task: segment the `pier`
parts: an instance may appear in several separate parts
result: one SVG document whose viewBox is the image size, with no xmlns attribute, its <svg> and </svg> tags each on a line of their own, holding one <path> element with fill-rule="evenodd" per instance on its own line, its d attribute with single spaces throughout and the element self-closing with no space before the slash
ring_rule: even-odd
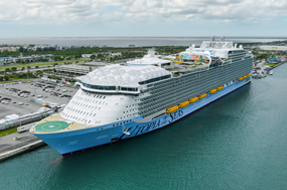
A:
<svg viewBox="0 0 287 190">
<path fill-rule="evenodd" d="M 262 63 L 255 67 L 253 71 L 252 78 L 263 78 L 267 76 L 269 74 L 271 74 L 272 76 L 273 72 L 272 70 L 277 67 L 283 64 L 287 63 L 287 62 L 282 62 L 280 63 L 279 63 L 275 66 L 270 67 L 266 69 L 263 69 L 263 67 L 264 67 Z"/>
<path fill-rule="evenodd" d="M 34 149 L 44 145 L 46 144 L 41 140 L 36 137 L 31 133 L 30 132 L 26 132 L 24 133 L 16 133 L 2 137 L 0 139 L 0 161 L 2 161 L 20 154 L 29 151 L 34 150 Z"/>
</svg>

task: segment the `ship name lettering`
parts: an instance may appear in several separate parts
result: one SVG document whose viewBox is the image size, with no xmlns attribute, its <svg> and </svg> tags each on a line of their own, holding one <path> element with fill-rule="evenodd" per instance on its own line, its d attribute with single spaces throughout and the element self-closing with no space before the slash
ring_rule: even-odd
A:
<svg viewBox="0 0 287 190">
<path fill-rule="evenodd" d="M 170 117 L 171 119 L 169 123 L 171 123 L 176 119 L 177 119 L 183 115 L 183 111 L 181 110 L 179 110 L 175 112 L 170 114 Z"/>
<path fill-rule="evenodd" d="M 153 122 L 152 122 L 142 126 L 137 125 L 133 131 L 132 133 L 131 131 L 131 135 L 136 134 L 134 135 L 142 134 L 142 133 L 150 131 L 151 128 L 153 130 L 159 128 L 161 123 L 160 120 L 158 120 Z"/>
</svg>

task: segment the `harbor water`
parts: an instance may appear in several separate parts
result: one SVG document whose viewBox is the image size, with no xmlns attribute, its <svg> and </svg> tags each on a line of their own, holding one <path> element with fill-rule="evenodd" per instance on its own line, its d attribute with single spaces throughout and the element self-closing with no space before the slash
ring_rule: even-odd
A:
<svg viewBox="0 0 287 190">
<path fill-rule="evenodd" d="M 287 92 L 287 63 L 274 69 L 274 75 L 261 79 L 255 79 L 249 84 L 226 96 L 189 116 L 167 127 L 148 134 L 131 139 L 82 152 L 63 158 L 55 150 L 46 146 L 10 159 L 0 163 L 0 178 L 1 190 L 20 189 L 153 189 L 216 189 L 220 190 L 227 189 L 250 189 L 271 190 L 287 188 L 287 120 L 286 116 L 287 106 L 286 96 Z"/>
<path fill-rule="evenodd" d="M 129 45 L 133 45 L 137 47 L 146 46 L 188 46 L 191 44 L 199 45 L 205 40 L 210 40 L 210 37 L 0 37 L 1 44 L 42 44 L 57 45 L 55 44 L 62 45 L 68 45 L 81 46 L 90 45 L 114 47 L 129 47 Z M 234 43 L 251 42 L 265 42 L 280 41 L 287 40 L 287 37 L 226 37 L 226 41 L 234 41 Z M 219 40 L 219 37 L 216 39 Z"/>
</svg>

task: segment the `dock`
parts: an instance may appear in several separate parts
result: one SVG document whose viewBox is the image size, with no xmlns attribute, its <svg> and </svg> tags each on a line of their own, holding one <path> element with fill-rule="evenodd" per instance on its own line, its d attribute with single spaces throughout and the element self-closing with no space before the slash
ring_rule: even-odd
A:
<svg viewBox="0 0 287 190">
<path fill-rule="evenodd" d="M 281 62 L 283 63 L 278 63 L 276 66 L 270 67 L 265 70 L 263 70 L 264 66 L 263 67 L 263 63 L 259 64 L 260 65 L 256 67 L 255 70 L 254 72 L 253 70 L 252 78 L 263 78 L 267 76 L 267 74 L 272 75 L 273 75 L 273 70 L 271 70 L 283 64 L 287 63 L 287 62 Z"/>
<path fill-rule="evenodd" d="M 0 161 L 2 161 L 20 154 L 29 151 L 34 150 L 34 149 L 44 145 L 46 144 L 41 140 L 39 139 L 31 133 L 29 132 L 18 134 L 20 133 L 16 133 L 2 137 L 0 137 Z"/>
</svg>

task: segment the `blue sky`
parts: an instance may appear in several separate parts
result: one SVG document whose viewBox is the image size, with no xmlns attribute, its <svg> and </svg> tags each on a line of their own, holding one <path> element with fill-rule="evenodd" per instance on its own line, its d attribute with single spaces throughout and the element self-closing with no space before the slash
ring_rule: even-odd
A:
<svg viewBox="0 0 287 190">
<path fill-rule="evenodd" d="M 287 0 L 178 0 L 75 0 L 58 0 L 54 2 L 49 0 L 0 0 L 0 36 L 78 36 L 213 36 L 211 35 L 224 36 L 286 36 L 287 26 Z"/>
</svg>

